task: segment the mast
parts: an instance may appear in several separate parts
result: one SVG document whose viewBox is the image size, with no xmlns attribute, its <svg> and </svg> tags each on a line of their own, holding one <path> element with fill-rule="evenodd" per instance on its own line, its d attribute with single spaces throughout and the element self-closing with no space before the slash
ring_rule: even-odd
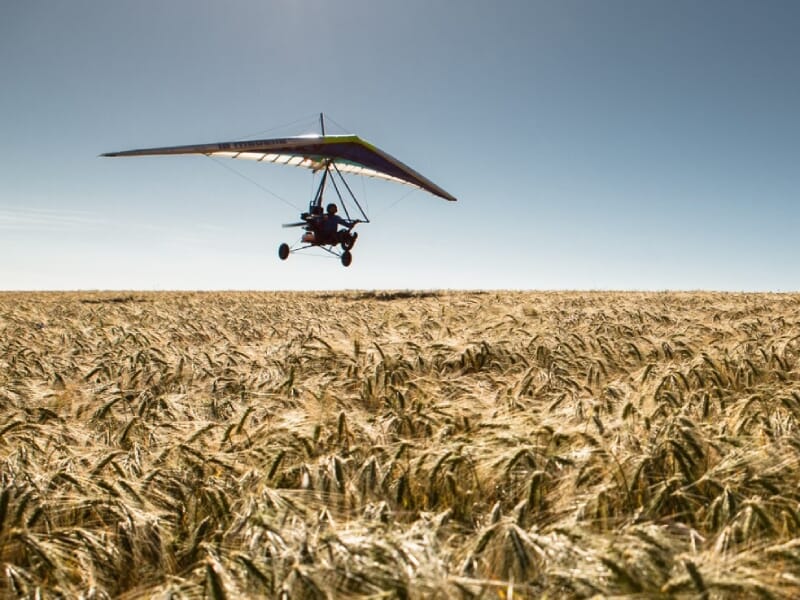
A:
<svg viewBox="0 0 800 600">
<path fill-rule="evenodd" d="M 322 206 L 323 193 L 329 172 L 330 168 L 330 161 L 326 160 L 325 162 L 325 166 L 320 183 L 317 190 L 314 198 L 311 203 L 310 208 L 311 210 L 315 206 Z M 324 138 L 325 134 L 324 115 L 321 111 L 319 114 L 319 118 L 321 133 Z"/>
</svg>

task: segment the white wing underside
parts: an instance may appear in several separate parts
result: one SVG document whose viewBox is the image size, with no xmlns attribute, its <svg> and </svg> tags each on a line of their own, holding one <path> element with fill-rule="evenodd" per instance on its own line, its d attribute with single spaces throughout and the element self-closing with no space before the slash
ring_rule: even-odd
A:
<svg viewBox="0 0 800 600">
<path fill-rule="evenodd" d="M 405 184 L 420 190 L 419 186 L 404 180 L 378 171 L 343 161 L 327 160 L 318 160 L 293 154 L 284 154 L 228 151 L 215 151 L 207 153 L 208 156 L 241 159 L 307 168 L 315 172 L 324 169 L 327 162 L 335 166 L 340 172 L 375 178 Z"/>
</svg>

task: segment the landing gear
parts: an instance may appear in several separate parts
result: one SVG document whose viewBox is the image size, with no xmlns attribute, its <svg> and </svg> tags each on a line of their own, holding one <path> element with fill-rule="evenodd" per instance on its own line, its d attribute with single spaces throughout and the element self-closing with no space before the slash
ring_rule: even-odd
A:
<svg viewBox="0 0 800 600">
<path fill-rule="evenodd" d="M 341 256 L 341 262 L 343 266 L 347 267 L 351 264 L 352 260 L 352 254 L 348 251 L 350 250 L 346 250 Z"/>
<path fill-rule="evenodd" d="M 279 247 L 278 251 L 278 255 L 281 260 L 286 260 L 288 257 L 290 253 L 290 249 L 288 244 L 284 243 L 282 243 Z"/>
</svg>

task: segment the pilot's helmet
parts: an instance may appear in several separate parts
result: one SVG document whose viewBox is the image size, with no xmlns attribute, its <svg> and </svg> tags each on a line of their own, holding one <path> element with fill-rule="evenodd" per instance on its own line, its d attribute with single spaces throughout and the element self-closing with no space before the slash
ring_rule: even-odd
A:
<svg viewBox="0 0 800 600">
<path fill-rule="evenodd" d="M 315 205 L 312 209 L 312 214 L 315 215 L 321 215 L 323 212 L 322 207 L 318 205 Z"/>
<path fill-rule="evenodd" d="M 330 214 L 335 214 L 339 211 L 336 205 L 337 204 L 331 203 L 327 205 L 327 213 Z"/>
</svg>

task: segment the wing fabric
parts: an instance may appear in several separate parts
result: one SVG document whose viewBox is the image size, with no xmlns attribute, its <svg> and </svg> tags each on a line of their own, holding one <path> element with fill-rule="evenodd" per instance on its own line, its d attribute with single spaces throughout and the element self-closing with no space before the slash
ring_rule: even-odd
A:
<svg viewBox="0 0 800 600">
<path fill-rule="evenodd" d="M 398 160 L 369 143 L 354 135 L 307 136 L 260 140 L 250 140 L 142 149 L 101 154 L 106 157 L 196 154 L 251 160 L 303 167 L 317 171 L 325 168 L 327 164 L 333 164 L 341 172 L 384 179 L 413 186 L 450 201 L 456 201 L 454 197 L 428 179 Z"/>
</svg>

